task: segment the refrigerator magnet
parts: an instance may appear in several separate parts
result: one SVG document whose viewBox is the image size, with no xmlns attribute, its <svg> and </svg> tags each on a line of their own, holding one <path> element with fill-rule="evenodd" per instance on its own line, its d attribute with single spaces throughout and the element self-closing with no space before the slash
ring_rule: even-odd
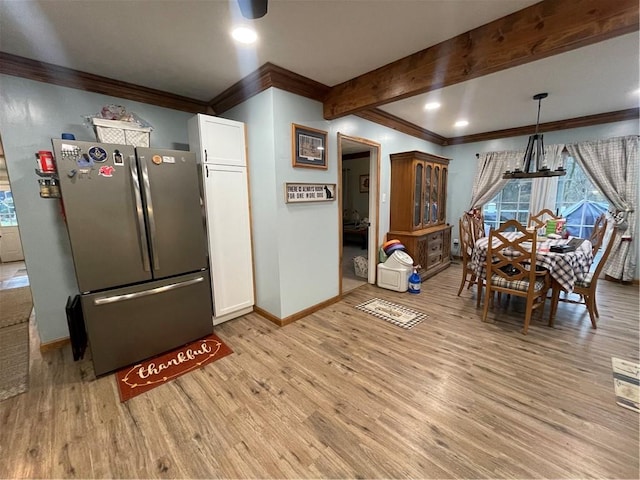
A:
<svg viewBox="0 0 640 480">
<path fill-rule="evenodd" d="M 114 167 L 109 165 L 100 166 L 98 174 L 99 176 L 103 176 L 109 178 L 113 176 L 113 173 L 115 169 Z"/>
<path fill-rule="evenodd" d="M 77 160 L 76 162 L 79 167 L 91 167 L 95 164 L 93 160 L 87 153 L 83 153 Z"/>
<path fill-rule="evenodd" d="M 152 160 L 153 163 L 157 165 L 159 165 L 161 164 L 163 160 L 162 161 L 162 156 L 158 155 L 153 155 Z"/>
<path fill-rule="evenodd" d="M 174 164 L 175 162 L 175 157 L 171 156 L 164 156 L 162 157 L 163 163 L 169 163 Z"/>
<path fill-rule="evenodd" d="M 124 160 L 123 156 L 120 152 L 120 151 L 116 149 L 113 154 L 113 164 L 117 166 L 121 166 L 124 165 Z"/>
<path fill-rule="evenodd" d="M 107 155 L 106 150 L 101 147 L 97 146 L 93 146 L 89 148 L 88 152 L 89 156 L 93 161 L 98 162 L 103 162 L 107 160 Z"/>
</svg>

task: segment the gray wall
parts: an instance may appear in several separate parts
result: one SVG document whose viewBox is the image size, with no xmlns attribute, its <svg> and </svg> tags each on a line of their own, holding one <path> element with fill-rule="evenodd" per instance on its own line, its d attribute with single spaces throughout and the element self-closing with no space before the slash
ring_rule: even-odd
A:
<svg viewBox="0 0 640 480">
<path fill-rule="evenodd" d="M 85 125 L 83 116 L 97 113 L 106 104 L 114 103 L 124 106 L 152 124 L 151 143 L 153 147 L 188 149 L 187 119 L 193 115 L 121 99 L 0 74 L 0 128 L 25 256 L 25 260 L 31 284 L 38 329 L 42 343 L 46 343 L 69 336 L 64 308 L 68 296 L 78 293 L 67 233 L 61 214 L 59 200 L 40 198 L 35 166 L 35 153 L 40 150 L 51 150 L 51 138 L 59 138 L 61 132 L 72 132 L 78 140 L 96 140 L 93 131 Z M 117 245 L 95 246 L 98 253 L 112 255 L 117 262 Z"/>
</svg>

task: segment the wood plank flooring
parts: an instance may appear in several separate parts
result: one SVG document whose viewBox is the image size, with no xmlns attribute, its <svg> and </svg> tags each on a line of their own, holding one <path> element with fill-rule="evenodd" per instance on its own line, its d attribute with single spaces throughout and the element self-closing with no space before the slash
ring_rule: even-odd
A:
<svg viewBox="0 0 640 480">
<path fill-rule="evenodd" d="M 600 328 L 592 331 L 585 307 L 560 303 L 554 329 L 535 316 L 527 336 L 520 334 L 523 319 L 522 304 L 514 300 L 509 307 L 490 312 L 491 323 L 483 323 L 475 304 L 475 292 L 467 290 L 456 296 L 461 273 L 459 264 L 424 282 L 420 295 L 403 294 L 370 286 L 361 287 L 337 303 L 281 329 L 254 314 L 219 325 L 215 331 L 235 353 L 129 401 L 120 404 L 113 374 L 95 380 L 90 360 L 73 363 L 70 347 L 41 354 L 33 341 L 29 392 L 0 403 L 0 478 L 520 478 L 639 478 L 638 414 L 616 405 L 612 379 L 611 356 L 638 362 L 638 288 L 602 281 L 599 285 Z M 387 299 L 427 313 L 430 317 L 408 331 L 352 308 L 373 297 Z"/>
</svg>

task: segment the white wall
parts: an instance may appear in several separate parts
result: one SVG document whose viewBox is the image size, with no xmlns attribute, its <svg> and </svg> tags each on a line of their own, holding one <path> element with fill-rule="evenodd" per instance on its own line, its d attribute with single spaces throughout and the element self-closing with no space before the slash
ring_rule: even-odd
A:
<svg viewBox="0 0 640 480">
<path fill-rule="evenodd" d="M 35 166 L 35 153 L 40 150 L 52 150 L 51 138 L 58 138 L 63 131 L 73 133 L 78 140 L 95 140 L 94 132 L 83 124 L 83 116 L 97 113 L 105 104 L 116 103 L 124 106 L 152 124 L 151 143 L 153 147 L 188 149 L 187 120 L 191 114 L 116 98 L 0 74 L 0 128 L 7 164 L 34 302 L 38 331 L 42 342 L 46 343 L 68 336 L 65 309 L 67 297 L 78 293 L 67 232 L 61 216 L 59 200 L 40 198 Z M 110 254 L 117 262 L 117 247 L 106 245 L 96 247 L 97 254 Z"/>
</svg>

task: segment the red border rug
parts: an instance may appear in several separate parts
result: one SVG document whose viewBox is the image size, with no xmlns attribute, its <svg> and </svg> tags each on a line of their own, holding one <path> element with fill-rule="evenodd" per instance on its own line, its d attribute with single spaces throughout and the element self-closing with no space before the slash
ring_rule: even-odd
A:
<svg viewBox="0 0 640 480">
<path fill-rule="evenodd" d="M 234 352 L 214 334 L 203 338 L 161 355 L 132 366 L 127 367 L 116 372 L 116 379 L 120 395 L 120 401 L 124 402 L 136 396 L 172 380 L 180 376 Z"/>
</svg>

